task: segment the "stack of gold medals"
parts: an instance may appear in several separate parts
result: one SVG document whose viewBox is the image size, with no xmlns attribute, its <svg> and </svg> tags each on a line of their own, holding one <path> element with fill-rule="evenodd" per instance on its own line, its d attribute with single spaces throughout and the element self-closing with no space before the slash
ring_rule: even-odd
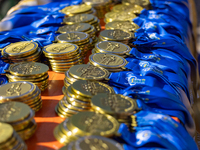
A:
<svg viewBox="0 0 200 150">
<path fill-rule="evenodd" d="M 89 60 L 90 64 L 95 65 L 93 66 L 101 67 L 106 69 L 110 72 L 119 72 L 127 69 L 124 67 L 129 63 L 122 57 L 118 55 L 110 53 L 93 53 L 95 54 L 90 55 Z"/>
<path fill-rule="evenodd" d="M 116 29 L 112 30 L 105 30 L 101 31 L 99 37 L 99 41 L 114 41 L 123 43 L 132 47 L 133 47 L 132 41 L 133 43 L 134 39 L 134 34 L 131 32 L 126 31 L 119 29 Z"/>
<path fill-rule="evenodd" d="M 76 65 L 72 67 L 67 71 L 65 73 L 64 86 L 67 88 L 76 81 L 79 80 L 87 80 L 94 81 L 107 82 L 107 79 L 109 75 L 109 73 L 106 69 L 99 67 L 94 66 L 89 64 L 82 64 L 80 65 Z"/>
<path fill-rule="evenodd" d="M 112 12 L 117 12 L 115 13 L 124 12 L 129 12 L 131 14 L 136 14 L 136 15 L 140 14 L 143 9 L 144 8 L 140 6 L 142 5 L 137 5 L 136 3 L 133 5 L 129 5 L 119 4 L 114 6 L 112 10 Z"/>
<path fill-rule="evenodd" d="M 66 118 L 73 115 L 73 114 L 77 114 L 79 112 L 86 111 L 91 109 L 91 98 L 95 95 L 99 93 L 114 93 L 114 90 L 109 86 L 108 85 L 101 82 L 84 80 L 79 80 L 77 81 L 76 81 L 71 85 L 66 88 L 64 85 L 63 90 L 63 92 L 64 96 L 62 100 L 60 100 L 55 109 L 55 110 L 60 117 Z"/>
<path fill-rule="evenodd" d="M 135 17 L 136 19 L 136 15 L 133 13 L 128 12 L 124 11 L 120 12 L 109 12 L 105 14 L 105 17 L 104 22 L 107 23 L 115 21 L 132 21 Z"/>
<path fill-rule="evenodd" d="M 1 87 L 0 85 L 0 103 L 2 103 L 10 101 L 15 101 L 22 102 L 30 106 L 35 112 L 40 110 L 42 107 L 41 90 L 34 84 L 30 82 L 23 81 L 19 81 L 17 82 L 13 82 L 5 84 L 4 83 Z"/>
<path fill-rule="evenodd" d="M 3 150 L 27 150 L 27 147 L 25 143 L 16 132 L 11 125 L 8 125 L 10 124 L 0 122 L 0 149 Z"/>
<path fill-rule="evenodd" d="M 34 119 L 35 113 L 29 106 L 23 103 L 19 102 L 6 102 L 1 104 L 0 105 L 0 113 L 1 119 L 0 117 L 0 122 L 2 122 L 10 124 L 22 139 L 25 140 L 29 139 L 35 132 L 37 127 L 37 125 Z"/>
<path fill-rule="evenodd" d="M 26 41 L 23 41 L 19 42 L 13 43 L 4 48 L 1 53 L 2 55 L 2 59 L 7 63 L 17 63 L 27 61 L 33 61 L 35 62 L 40 61 L 41 56 L 42 52 L 40 48 L 39 48 L 37 43 L 36 42 Z"/>
<path fill-rule="evenodd" d="M 104 18 L 104 16 L 108 11 L 109 13 L 112 4 L 112 0 L 83 0 L 83 1 L 86 5 L 91 6 L 95 9 L 97 13 L 97 17 L 100 18 Z"/>
<path fill-rule="evenodd" d="M 148 0 L 122 0 L 122 4 L 127 5 L 133 5 L 131 6 L 135 5 L 139 5 L 143 7 L 144 8 L 149 9 L 150 7 L 150 1 Z"/>
<path fill-rule="evenodd" d="M 130 53 L 131 49 L 128 45 L 118 42 L 112 41 L 101 41 L 103 42 L 99 42 L 95 44 L 95 48 L 92 51 L 92 53 L 110 53 L 118 55 L 122 57 L 126 57 L 129 56 L 129 51 Z"/>
<path fill-rule="evenodd" d="M 114 117 L 118 120 L 118 122 L 127 124 L 128 126 L 130 125 L 134 125 L 136 124 L 132 123 L 131 115 L 135 113 L 136 113 L 139 109 L 137 105 L 136 100 L 133 99 L 128 97 L 129 96 L 125 96 L 118 94 L 104 93 L 100 93 L 92 97 L 91 101 L 92 105 L 92 108 L 97 112 L 110 115 Z"/>
<path fill-rule="evenodd" d="M 78 32 L 84 32 L 90 35 L 90 37 L 92 40 L 93 45 L 95 43 L 96 43 L 98 38 L 96 36 L 97 32 L 96 34 L 96 29 L 93 27 L 95 26 L 93 26 L 88 23 L 78 23 L 70 25 L 65 25 L 61 27 L 60 26 L 57 32 L 58 33 L 62 33 L 62 34 L 64 33 L 77 31 Z"/>
<path fill-rule="evenodd" d="M 96 10 L 94 8 L 93 9 L 91 5 L 82 4 L 78 5 L 74 5 L 66 7 L 60 11 L 68 16 L 72 16 L 80 14 L 89 14 L 96 15 Z"/>
<path fill-rule="evenodd" d="M 34 62 L 23 62 L 19 63 L 11 64 L 8 69 L 4 71 L 8 73 L 6 75 L 8 78 L 10 83 L 11 82 L 22 81 L 26 81 L 31 82 L 38 86 L 41 91 L 44 91 L 48 86 L 48 77 L 49 79 L 48 73 L 49 67 L 46 65 L 42 63 Z"/>
<path fill-rule="evenodd" d="M 86 136 L 94 135 L 108 137 L 114 137 L 119 127 L 119 123 L 118 122 L 115 118 L 111 116 L 106 114 L 102 114 L 90 111 L 86 111 L 84 112 L 80 112 L 68 118 L 63 122 L 57 126 L 54 130 L 54 135 L 57 140 L 61 143 L 62 143 L 66 144 L 76 140 L 81 137 Z"/>
<path fill-rule="evenodd" d="M 99 136 L 85 136 L 83 137 L 82 137 L 75 141 L 68 144 L 60 149 L 61 150 L 91 150 L 89 149 L 94 148 L 94 150 L 124 150 L 124 149 L 121 145 L 121 144 L 111 139 L 105 137 Z"/>
<path fill-rule="evenodd" d="M 68 43 L 53 43 L 55 44 L 51 44 L 43 48 L 43 52 L 46 57 L 48 60 L 52 70 L 56 72 L 60 72 L 62 73 L 66 71 L 72 66 L 76 64 L 82 64 L 83 60 L 80 54 L 80 50 L 78 46 L 74 44 Z"/>
<path fill-rule="evenodd" d="M 110 22 L 105 25 L 105 29 L 107 30 L 122 29 L 127 32 L 136 32 L 137 29 L 139 29 L 139 26 L 136 24 L 130 21 L 113 21 L 115 22 Z"/>
<path fill-rule="evenodd" d="M 68 33 L 58 35 L 55 39 L 56 42 L 61 43 L 70 43 L 78 45 L 81 50 L 81 56 L 84 58 L 89 50 L 90 50 L 94 47 L 93 40 L 91 39 L 89 34 L 82 32 L 66 32 Z"/>
<path fill-rule="evenodd" d="M 78 14 L 80 15 L 76 15 L 68 17 L 63 19 L 63 23 L 61 24 L 65 24 L 69 25 L 79 23 L 88 23 L 93 26 L 96 30 L 97 34 L 98 34 L 98 33 L 101 29 L 100 23 L 99 19 L 95 16 L 90 14 Z"/>
<path fill-rule="evenodd" d="M 114 6 L 111 12 L 106 13 L 105 16 L 104 22 L 107 23 L 115 21 L 128 21 L 132 22 L 133 19 L 136 18 L 136 15 L 140 14 L 143 9 L 144 8 L 138 5 L 133 4 L 131 5 L 119 4 L 115 6 Z"/>
</svg>

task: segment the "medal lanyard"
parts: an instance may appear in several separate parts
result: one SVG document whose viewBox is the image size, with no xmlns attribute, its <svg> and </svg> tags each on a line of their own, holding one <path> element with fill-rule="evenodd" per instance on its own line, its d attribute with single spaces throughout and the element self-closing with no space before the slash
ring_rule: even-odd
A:
<svg viewBox="0 0 200 150">
<path fill-rule="evenodd" d="M 136 48 L 132 48 L 131 52 L 130 50 L 130 55 L 134 57 L 135 58 L 129 58 L 126 60 L 130 62 L 134 59 L 137 59 L 147 61 L 151 64 L 149 65 L 156 66 L 163 69 L 164 70 L 175 73 L 181 76 L 183 75 L 187 75 L 185 76 L 187 77 L 188 72 L 185 71 L 184 69 L 185 69 L 183 64 L 179 62 L 172 59 L 169 59 L 165 57 L 162 57 L 161 55 L 153 53 L 145 53 L 139 52 Z"/>
<path fill-rule="evenodd" d="M 136 41 L 133 42 L 139 50 L 143 52 L 149 52 L 152 50 L 150 49 L 159 48 L 163 48 L 169 50 L 178 54 L 186 59 L 190 65 L 192 70 L 194 69 L 195 71 L 196 67 L 196 61 L 187 47 L 178 37 L 170 35 L 171 36 L 161 36 L 155 33 L 155 34 L 153 33 L 149 34 L 145 33 L 136 38 Z M 180 50 L 181 48 L 181 52 Z"/>
<path fill-rule="evenodd" d="M 144 86 L 156 87 L 163 88 L 163 90 L 165 90 L 169 92 L 177 95 L 178 96 L 176 91 L 174 89 L 168 82 L 166 84 L 166 81 L 160 78 L 158 78 L 154 76 L 141 76 L 140 73 L 135 73 L 135 70 L 134 73 L 129 71 L 123 71 L 121 72 L 115 73 L 111 73 L 109 79 L 109 83 L 111 86 L 115 86 L 122 89 L 130 87 L 146 87 Z"/>
<path fill-rule="evenodd" d="M 9 68 L 9 64 L 4 62 L 2 62 L 4 61 L 0 59 L 0 74 L 2 74 L 6 72 L 3 70 L 7 70 Z M 7 76 L 0 75 L 0 85 L 8 83 L 8 81 L 6 77 Z"/>
<path fill-rule="evenodd" d="M 50 33 L 47 37 L 47 35 L 43 36 L 39 36 L 35 37 L 37 36 L 23 35 L 18 35 L 13 32 L 9 33 L 7 33 L 3 35 L 0 35 L 0 47 L 1 49 L 9 45 L 9 44 L 21 41 L 30 41 L 37 42 L 40 47 L 46 46 L 47 45 L 52 44 L 52 41 L 54 41 L 55 35 L 54 33 Z"/>
<path fill-rule="evenodd" d="M 178 90 L 176 86 L 178 86 L 184 90 L 184 91 L 188 92 L 188 83 L 186 83 L 187 79 L 185 76 L 178 76 L 177 74 L 166 71 L 161 69 L 155 65 L 155 66 L 150 64 L 149 62 L 143 61 L 133 60 L 133 61 L 128 63 L 125 67 L 126 68 L 134 71 L 133 72 L 137 71 L 135 70 L 140 70 L 140 74 L 143 76 L 152 76 L 157 77 L 161 79 L 166 83 L 172 87 L 178 95 L 180 95 Z"/>
<path fill-rule="evenodd" d="M 81 3 L 81 1 L 79 0 L 72 0 L 74 1 L 69 0 L 67 1 L 53 2 L 43 5 L 32 6 L 28 6 L 22 9 L 17 10 L 11 13 L 10 15 L 23 14 L 34 14 L 38 15 L 45 14 L 59 13 L 59 9 L 60 10 L 70 5 L 76 5 Z"/>
<path fill-rule="evenodd" d="M 175 116 L 180 119 L 183 124 L 189 128 L 194 128 L 195 125 L 190 113 L 187 108 L 190 107 L 192 106 L 189 106 L 185 107 L 182 102 L 182 100 L 175 95 L 164 90 L 160 88 L 156 87 L 151 87 L 147 86 L 143 87 L 139 86 L 132 86 L 120 91 L 120 94 L 124 94 L 122 95 L 127 96 L 134 98 L 137 98 L 143 100 L 143 102 L 147 105 L 152 108 L 160 109 L 162 111 L 166 111 L 165 113 L 172 116 Z M 176 110 L 176 113 L 175 113 L 171 111 Z"/>
<path fill-rule="evenodd" d="M 197 68 L 196 63 L 197 65 L 196 61 L 187 47 L 187 46 L 182 43 L 182 42 L 175 40 L 164 38 L 159 37 L 159 39 L 153 39 L 148 36 L 145 32 L 142 36 L 137 38 L 135 42 L 134 42 L 138 50 L 145 52 L 150 52 L 154 49 L 164 48 L 167 50 L 169 50 L 179 55 L 185 59 L 189 64 L 192 72 L 191 75 L 192 80 L 194 84 L 198 83 L 196 82 L 197 74 L 196 70 Z M 181 48 L 181 52 L 180 50 Z M 150 40 L 147 40 L 148 39 Z"/>
<path fill-rule="evenodd" d="M 36 28 L 38 28 L 40 25 L 42 28 L 42 22 L 44 27 L 46 25 L 48 24 L 45 22 L 51 21 L 48 23 L 54 23 L 55 25 L 56 21 L 60 24 L 62 21 L 63 20 L 58 18 L 64 18 L 65 15 L 58 12 L 58 10 L 60 10 L 65 7 L 73 4 L 77 4 L 81 3 L 81 0 L 77 0 L 75 1 L 71 1 L 59 3 L 52 3 L 45 5 L 36 6 L 26 7 L 28 8 L 18 10 L 14 12 L 10 15 L 3 19 L 5 20 L 1 21 L 0 26 L 3 25 L 1 26 L 9 25 L 9 30 L 12 29 L 24 26 L 28 26 L 30 25 Z M 52 16 L 52 18 L 48 18 L 48 16 Z"/>
<path fill-rule="evenodd" d="M 178 19 L 171 15 L 172 14 L 166 13 L 164 12 L 166 11 L 161 11 L 147 10 L 143 10 L 140 16 L 133 19 L 133 22 L 137 24 L 141 27 L 146 27 L 145 23 L 146 24 L 153 22 L 158 23 L 156 24 L 165 23 L 169 24 L 169 26 L 173 26 L 177 28 L 176 29 L 180 31 L 184 37 L 188 39 L 189 35 L 191 32 L 190 26 L 188 24 L 184 19 Z M 164 25 L 163 28 L 166 28 Z"/>
<path fill-rule="evenodd" d="M 164 1 L 157 1 L 155 4 L 154 2 L 152 6 L 154 10 L 159 11 L 163 11 L 164 8 L 165 12 L 169 12 L 167 13 L 173 12 L 172 15 L 178 18 L 179 17 L 181 17 L 187 21 L 188 23 L 192 28 L 190 18 L 189 13 L 190 15 L 189 6 L 189 5 L 184 3 L 184 2 L 181 3 L 177 1 L 169 1 L 171 2 L 167 1 L 163 2 Z"/>
<path fill-rule="evenodd" d="M 134 115 L 135 116 L 137 121 L 137 125 L 138 127 L 143 126 L 148 126 L 153 123 L 153 126 L 158 127 L 156 128 L 167 133 L 171 133 L 175 134 L 175 136 L 179 137 L 180 141 L 181 139 L 183 143 L 187 143 L 186 146 L 191 146 L 192 142 L 193 144 L 194 146 L 193 148 L 196 149 L 196 144 L 194 144 L 194 140 L 193 139 L 181 124 L 177 122 L 173 119 L 170 117 L 160 113 L 151 111 L 141 111 Z"/>
<path fill-rule="evenodd" d="M 147 110 L 149 111 L 141 111 L 135 114 L 134 117 L 136 122 L 133 121 L 135 128 L 134 126 L 135 132 L 131 134 L 128 130 L 127 126 L 125 124 L 121 124 L 120 128 L 119 128 L 118 132 L 125 141 L 130 145 L 134 147 L 142 146 L 138 144 L 143 144 L 142 147 L 146 142 L 151 142 L 153 135 L 149 134 L 148 138 L 144 138 L 144 136 L 138 135 L 140 132 L 144 132 L 146 128 L 147 129 L 151 132 L 153 133 L 157 133 L 161 137 L 166 139 L 173 145 L 178 149 L 190 149 L 192 143 L 193 146 L 192 149 L 197 149 L 197 147 L 194 140 L 193 139 L 184 128 L 181 124 L 177 122 L 170 117 L 160 113 Z M 160 142 L 160 140 L 156 140 L 155 142 Z M 165 143 L 159 143 L 162 145 Z M 188 138 L 188 143 L 187 141 Z"/>
<path fill-rule="evenodd" d="M 178 141 L 177 140 L 174 142 L 167 138 L 163 138 L 163 133 L 160 133 L 159 130 L 154 127 L 150 126 L 142 127 L 135 127 L 135 131 L 133 133 L 129 132 L 128 128 L 125 124 L 121 124 L 119 130 L 118 129 L 118 134 L 122 136 L 119 136 L 126 141 L 125 142 L 129 145 L 138 149 L 139 149 L 146 146 L 150 145 L 150 147 L 152 147 L 151 142 L 155 147 L 155 145 L 159 147 L 159 146 L 163 148 L 163 147 L 167 149 L 171 149 L 175 150 L 176 149 L 180 149 L 180 146 L 177 144 L 180 144 L 180 142 L 176 143 L 174 143 Z M 148 149 L 147 147 L 146 149 Z"/>
<path fill-rule="evenodd" d="M 179 62 L 180 62 L 184 68 L 185 69 L 183 69 L 186 73 L 188 77 L 191 72 L 190 66 L 186 60 L 181 56 L 175 53 L 165 49 L 154 49 L 150 52 L 153 53 L 155 55 L 161 55 L 161 56 L 169 59 L 170 61 L 171 59 Z"/>
</svg>

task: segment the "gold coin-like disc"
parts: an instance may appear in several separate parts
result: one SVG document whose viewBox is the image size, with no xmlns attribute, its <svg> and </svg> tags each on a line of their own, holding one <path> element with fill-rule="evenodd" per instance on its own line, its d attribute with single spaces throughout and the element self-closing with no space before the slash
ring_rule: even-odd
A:
<svg viewBox="0 0 200 150">
<path fill-rule="evenodd" d="M 0 121 L 3 122 L 10 123 L 20 121 L 26 118 L 30 114 L 31 110 L 29 106 L 23 103 L 19 102 L 7 102 L 0 104 L 0 117 L 1 115 Z"/>
<path fill-rule="evenodd" d="M 1 123 L 0 121 L 0 144 L 6 142 L 8 140 L 10 139 L 8 138 L 11 138 L 13 134 L 14 130 L 12 126 L 6 123 Z"/>
<path fill-rule="evenodd" d="M 113 136 L 118 129 L 119 128 L 119 124 L 117 120 L 111 116 L 110 115 L 100 114 L 95 112 L 85 111 L 83 112 L 79 112 L 79 113 L 74 115 L 69 118 L 69 122 L 67 125 L 68 129 L 72 131 L 72 133 L 78 135 L 82 136 L 89 135 L 96 135 L 108 137 Z"/>
</svg>

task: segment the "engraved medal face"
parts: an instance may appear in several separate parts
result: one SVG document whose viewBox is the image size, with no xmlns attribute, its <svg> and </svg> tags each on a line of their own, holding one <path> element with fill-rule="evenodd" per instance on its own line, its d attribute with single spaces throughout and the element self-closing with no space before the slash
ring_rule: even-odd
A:
<svg viewBox="0 0 200 150">
<path fill-rule="evenodd" d="M 73 23 L 88 22 L 94 20 L 94 16 L 89 14 L 80 14 L 78 15 L 72 16 L 65 18 L 64 18 L 63 22 L 67 23 L 71 23 L 69 22 Z"/>
<path fill-rule="evenodd" d="M 86 23 L 79 23 L 77 24 L 67 25 L 60 27 L 59 26 L 58 32 L 63 33 L 75 31 L 80 32 L 84 32 L 90 29 L 91 27 L 91 25 Z"/>
<path fill-rule="evenodd" d="M 77 81 L 72 84 L 72 90 L 76 93 L 82 95 L 86 97 L 91 97 L 99 93 L 113 93 L 113 89 L 109 86 L 103 83 L 94 81 L 80 80 Z"/>
<path fill-rule="evenodd" d="M 89 5 L 83 4 L 79 4 L 81 5 L 74 5 L 66 7 L 63 9 L 61 11 L 66 14 L 74 14 L 84 12 L 91 10 L 92 7 Z"/>
<path fill-rule="evenodd" d="M 101 42 L 100 42 L 96 44 L 96 48 L 105 52 L 110 52 L 116 54 L 114 53 L 119 54 L 123 54 L 128 52 L 132 49 L 130 47 L 122 43 L 111 41 L 103 41 Z"/>
<path fill-rule="evenodd" d="M 122 11 L 126 12 L 135 13 L 140 13 L 143 9 L 141 6 L 137 5 L 126 5 L 120 4 L 115 6 L 114 6 L 112 11 L 117 12 L 124 12 Z"/>
<path fill-rule="evenodd" d="M 31 110 L 30 110 L 29 106 L 23 103 L 17 102 L 15 102 L 11 101 L 13 102 L 8 102 L 0 104 L 0 121 L 4 122 L 8 122 L 8 123 L 12 122 L 16 122 L 20 120 L 22 120 L 27 117 L 30 113 Z"/>
<path fill-rule="evenodd" d="M 142 6 L 146 6 L 150 4 L 149 0 L 124 0 L 121 2 L 127 4 L 131 5 L 129 4 L 133 4 L 136 5 L 134 4 Z"/>
<path fill-rule="evenodd" d="M 85 135 L 100 135 L 104 136 L 109 135 L 113 135 L 114 131 L 115 132 L 119 125 L 117 121 L 111 116 L 97 113 L 93 112 L 83 112 L 76 114 L 69 118 L 70 122 L 73 126 L 77 128 L 81 131 L 85 133 Z"/>
<path fill-rule="evenodd" d="M 44 73 L 48 71 L 49 69 L 50 68 L 46 65 L 42 63 L 32 62 L 21 62 L 23 63 L 19 63 L 10 65 L 9 70 L 11 73 L 12 74 L 18 74 L 24 76 L 31 75 L 35 75 Z"/>
<path fill-rule="evenodd" d="M 0 143 L 6 142 L 8 139 L 12 137 L 14 129 L 13 131 L 13 129 L 11 125 L 4 123 L 0 123 Z"/>
<path fill-rule="evenodd" d="M 123 150 L 122 146 L 118 143 L 115 141 L 108 138 L 107 138 L 100 136 L 90 136 L 86 137 L 83 137 L 78 139 L 75 143 L 75 149 L 77 150 L 81 150 L 85 149 L 90 150 Z"/>
<path fill-rule="evenodd" d="M 89 35 L 85 33 L 81 32 L 66 32 L 68 33 L 58 35 L 56 38 L 57 38 L 57 41 L 64 42 L 78 42 L 86 40 L 89 38 Z"/>
<path fill-rule="evenodd" d="M 0 98 L 1 100 L 1 97 L 7 97 L 11 98 L 13 97 L 20 96 L 24 95 L 32 90 L 33 90 L 33 86 L 29 83 L 28 82 L 24 82 L 18 81 L 20 82 L 13 82 L 0 86 L 0 96 L 1 94 Z"/>
<path fill-rule="evenodd" d="M 104 112 L 108 113 L 108 114 L 125 113 L 133 113 L 136 107 L 136 102 L 132 99 L 119 94 L 99 94 L 93 97 L 92 98 L 92 105 L 96 108 L 100 109 Z"/>
<path fill-rule="evenodd" d="M 127 63 L 125 59 L 117 55 L 108 53 L 96 53 L 91 55 L 90 56 L 90 61 L 93 65 L 94 63 L 96 64 L 103 67 L 110 68 L 117 68 L 124 67 L 126 64 Z"/>
<path fill-rule="evenodd" d="M 126 9 L 133 8 L 135 6 L 130 5 L 132 6 L 128 5 L 119 4 L 115 6 L 114 6 L 112 10 L 112 11 L 117 12 L 126 11 Z"/>
<path fill-rule="evenodd" d="M 115 29 L 122 29 L 126 31 L 135 31 L 140 28 L 139 27 L 138 25 L 133 23 L 129 21 L 116 21 L 114 22 L 110 22 L 106 24 L 106 28 Z"/>
<path fill-rule="evenodd" d="M 132 38 L 132 33 L 127 32 L 122 30 L 116 29 L 112 30 L 105 30 L 101 32 L 100 33 L 100 37 L 101 35 L 104 39 L 109 40 L 115 40 L 113 41 L 118 40 L 127 40 L 131 38 Z"/>
<path fill-rule="evenodd" d="M 122 21 L 131 20 L 137 17 L 136 16 L 136 15 L 132 13 L 121 11 L 123 12 L 112 12 L 106 13 L 105 18 L 106 16 L 106 20 L 112 20 L 110 21 L 108 22 L 115 21 Z"/>
<path fill-rule="evenodd" d="M 74 51 L 78 49 L 79 48 L 75 45 L 70 43 L 57 43 L 49 45 L 44 48 L 44 51 L 48 53 L 56 54 L 69 53 Z"/>
<path fill-rule="evenodd" d="M 35 50 L 36 52 L 37 44 L 35 42 L 25 41 L 21 42 L 19 42 L 12 44 L 4 49 L 4 52 L 12 55 L 17 55 L 21 53 L 26 53 L 30 51 L 34 51 Z"/>
<path fill-rule="evenodd" d="M 89 79 L 87 80 L 93 79 L 100 80 L 104 79 L 108 76 L 109 72 L 105 69 L 97 67 L 92 65 L 87 64 L 83 64 L 81 65 L 76 65 L 70 68 L 69 71 L 70 75 L 76 77 L 74 78 L 83 79 Z"/>
</svg>

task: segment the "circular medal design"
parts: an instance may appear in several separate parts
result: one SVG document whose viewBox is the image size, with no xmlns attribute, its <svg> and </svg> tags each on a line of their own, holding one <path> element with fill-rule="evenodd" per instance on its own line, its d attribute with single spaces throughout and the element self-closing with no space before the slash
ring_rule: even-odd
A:
<svg viewBox="0 0 200 150">
<path fill-rule="evenodd" d="M 132 114 L 136 109 L 137 104 L 135 100 L 130 98 L 129 97 L 118 94 L 114 94 L 102 93 L 103 94 L 98 94 L 92 97 L 91 101 L 92 103 L 92 107 L 96 110 L 102 113 L 111 114 L 109 115 L 114 115 L 118 114 L 125 115 L 127 116 Z"/>
<path fill-rule="evenodd" d="M 11 64 L 8 70 L 12 75 L 25 76 L 37 75 L 46 73 L 49 69 L 50 68 L 46 65 L 42 63 L 34 62 L 21 62 L 23 63 Z"/>
<path fill-rule="evenodd" d="M 94 112 L 84 111 L 86 112 L 81 112 L 70 117 L 69 120 L 70 124 L 67 124 L 67 127 L 74 133 L 76 130 L 76 134 L 84 136 L 85 135 L 98 135 L 108 137 L 113 136 L 118 129 L 119 128 L 119 124 L 117 120 L 111 116 L 109 115 L 101 114 Z"/>
<path fill-rule="evenodd" d="M 127 45 L 119 42 L 109 41 L 102 41 L 98 43 L 95 46 L 95 47 L 97 50 L 98 51 L 101 53 L 112 53 L 118 55 L 123 55 L 131 51 L 131 48 Z"/>
<path fill-rule="evenodd" d="M 114 54 L 108 53 L 97 53 L 90 55 L 89 59 L 90 63 L 96 66 L 98 66 L 106 68 L 114 68 L 112 69 L 120 68 L 124 67 L 127 63 L 127 62 L 124 58 Z"/>
<path fill-rule="evenodd" d="M 31 111 L 29 106 L 23 103 L 19 102 L 6 102 L 1 104 L 0 105 L 0 121 L 10 123 L 19 121 L 25 119 L 29 115 Z"/>
<path fill-rule="evenodd" d="M 102 80 L 108 77 L 109 73 L 106 69 L 102 68 L 87 64 L 83 64 L 79 65 L 76 65 L 70 68 L 69 71 L 70 76 L 71 76 L 77 79 L 90 80 Z"/>
<path fill-rule="evenodd" d="M 56 42 L 57 41 L 60 43 L 76 43 L 84 41 L 89 40 L 89 35 L 87 33 L 81 32 L 66 32 L 68 33 L 58 35 L 56 38 Z"/>
<path fill-rule="evenodd" d="M 75 82 L 72 85 L 72 90 L 76 93 L 83 96 L 84 97 L 88 97 L 90 98 L 95 95 L 99 93 L 114 93 L 114 91 L 111 87 L 106 84 L 100 82 L 85 80 L 79 80 Z"/>
<path fill-rule="evenodd" d="M 11 138 L 13 134 L 14 131 L 12 126 L 8 124 L 4 123 L 1 123 L 0 121 L 0 144 L 5 142 Z"/>
</svg>

